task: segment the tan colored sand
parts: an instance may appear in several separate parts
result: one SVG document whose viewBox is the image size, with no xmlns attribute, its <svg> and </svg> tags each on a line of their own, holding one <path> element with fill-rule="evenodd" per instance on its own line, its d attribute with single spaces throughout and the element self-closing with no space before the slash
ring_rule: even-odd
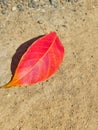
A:
<svg viewBox="0 0 98 130">
<path fill-rule="evenodd" d="M 56 9 L 50 6 L 39 10 L 33 9 L 26 9 L 22 12 L 15 10 L 13 13 L 11 10 L 9 15 L 0 15 L 0 85 L 2 86 L 10 80 L 11 76 L 11 64 L 12 58 L 15 53 L 16 49 L 23 43 L 33 38 L 51 31 L 56 31 L 60 38 L 65 48 L 65 55 L 64 60 L 60 68 L 56 74 L 46 82 L 41 83 L 34 85 L 31 87 L 18 87 L 7 89 L 0 89 L 0 130 L 98 130 L 98 4 L 97 0 L 88 1 L 82 1 L 73 4 L 73 5 L 69 3 L 62 7 Z"/>
</svg>

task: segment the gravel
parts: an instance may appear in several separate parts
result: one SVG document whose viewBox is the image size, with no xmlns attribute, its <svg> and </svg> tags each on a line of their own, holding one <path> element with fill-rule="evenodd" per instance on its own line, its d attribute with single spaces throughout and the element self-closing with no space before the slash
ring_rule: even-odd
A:
<svg viewBox="0 0 98 130">
<path fill-rule="evenodd" d="M 31 8 L 38 9 L 42 8 L 43 9 L 46 5 L 46 7 L 50 6 L 54 6 L 52 7 L 57 8 L 60 3 L 64 6 L 64 3 L 65 5 L 67 1 L 68 2 L 74 3 L 79 1 L 77 0 L 62 0 L 58 2 L 57 0 L 46 0 L 48 1 L 33 0 L 26 1 L 20 0 L 22 1 L 18 0 L 12 1 L 5 0 L 1 0 L 0 3 L 0 11 L 2 15 L 6 14 L 6 12 L 9 13 L 9 9 L 10 10 L 14 12 L 17 8 L 19 12 L 20 10 L 20 12 L 23 11 L 26 6 L 26 8 L 30 8 L 33 9 Z"/>
</svg>

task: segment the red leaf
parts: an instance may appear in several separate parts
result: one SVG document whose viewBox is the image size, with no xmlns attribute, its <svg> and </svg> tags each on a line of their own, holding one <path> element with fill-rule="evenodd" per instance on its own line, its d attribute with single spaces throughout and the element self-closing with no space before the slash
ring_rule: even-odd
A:
<svg viewBox="0 0 98 130">
<path fill-rule="evenodd" d="M 14 86 L 23 86 L 30 85 L 43 81 L 47 79 L 56 72 L 60 65 L 63 59 L 64 53 L 64 48 L 61 43 L 58 37 L 55 32 L 51 32 L 51 33 L 47 35 L 40 38 L 33 43 L 27 50 L 20 60 L 20 61 L 17 67 L 14 75 L 12 80 L 6 85 L 3 87 L 8 88 Z"/>
</svg>

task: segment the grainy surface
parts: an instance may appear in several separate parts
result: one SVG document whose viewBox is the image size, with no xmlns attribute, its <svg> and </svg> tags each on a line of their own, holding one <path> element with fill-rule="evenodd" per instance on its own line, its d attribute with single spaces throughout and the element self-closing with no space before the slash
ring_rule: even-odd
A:
<svg viewBox="0 0 98 130">
<path fill-rule="evenodd" d="M 50 4 L 48 0 L 37 2 L 39 1 L 35 1 L 35 6 L 34 3 L 32 8 L 31 5 L 24 1 L 18 2 L 20 1 L 13 2 L 12 0 L 9 2 L 5 0 L 3 4 L 0 3 L 0 63 L 0 84 L 1 86 L 8 82 L 12 76 L 11 71 L 11 66 L 12 58 L 16 51 L 19 46 L 23 43 L 35 37 L 48 33 L 52 31 L 56 31 L 62 42 L 66 50 L 64 59 L 62 64 L 60 68 L 56 74 L 51 78 L 47 81 L 34 85 L 31 87 L 16 87 L 8 89 L 0 89 L 0 130 L 98 130 L 98 4 L 97 0 L 81 0 L 76 2 L 72 2 L 58 1 L 56 7 Z M 17 58 L 13 60 L 17 61 Z"/>
</svg>

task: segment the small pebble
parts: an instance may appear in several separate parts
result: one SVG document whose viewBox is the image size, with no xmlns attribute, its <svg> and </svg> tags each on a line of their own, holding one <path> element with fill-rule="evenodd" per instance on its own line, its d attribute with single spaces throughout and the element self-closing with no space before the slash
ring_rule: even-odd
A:
<svg viewBox="0 0 98 130">
<path fill-rule="evenodd" d="M 16 9 L 16 7 L 12 7 L 12 11 L 15 11 Z"/>
<path fill-rule="evenodd" d="M 32 8 L 32 3 L 28 3 L 28 7 L 31 8 Z"/>
<path fill-rule="evenodd" d="M 24 10 L 23 9 L 21 4 L 18 4 L 17 7 L 19 10 L 20 11 Z"/>
<path fill-rule="evenodd" d="M 7 5 L 7 0 L 2 0 L 2 3 L 5 5 Z"/>
<path fill-rule="evenodd" d="M 31 8 L 37 8 L 39 6 L 32 0 L 28 3 L 28 7 Z"/>
<path fill-rule="evenodd" d="M 40 20 L 37 21 L 38 24 L 42 24 L 43 22 Z"/>
<path fill-rule="evenodd" d="M 4 10 L 1 11 L 2 14 L 6 14 L 6 11 Z"/>
<path fill-rule="evenodd" d="M 58 2 L 57 4 L 57 0 L 50 0 L 50 4 L 54 6 L 56 9 Z"/>
</svg>

